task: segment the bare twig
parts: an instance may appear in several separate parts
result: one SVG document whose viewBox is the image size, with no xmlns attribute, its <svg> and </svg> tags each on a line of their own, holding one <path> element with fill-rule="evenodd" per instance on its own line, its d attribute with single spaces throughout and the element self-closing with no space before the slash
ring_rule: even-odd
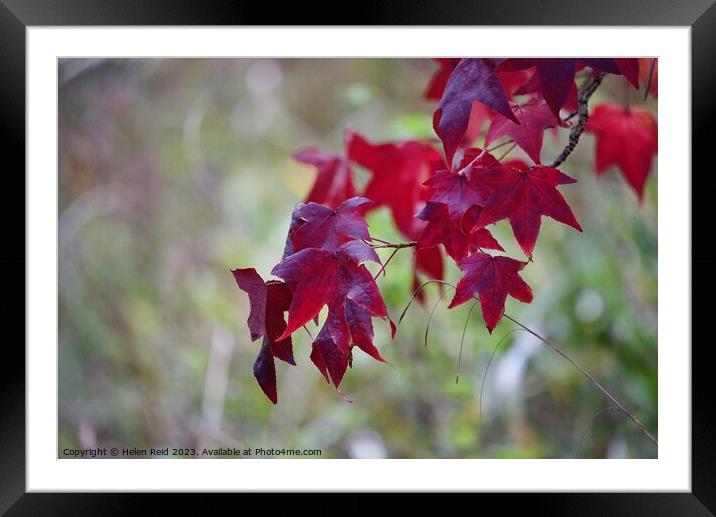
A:
<svg viewBox="0 0 716 517">
<path fill-rule="evenodd" d="M 370 245 L 375 249 L 383 249 L 387 248 L 400 249 L 414 247 L 417 245 L 417 242 L 413 241 L 412 242 L 400 243 L 395 243 L 385 242 L 379 245 Z"/>
<path fill-rule="evenodd" d="M 564 162 L 576 147 L 583 132 L 584 132 L 587 121 L 589 117 L 589 110 L 588 103 L 590 98 L 601 83 L 605 74 L 601 72 L 596 75 L 589 78 L 582 86 L 579 91 L 578 98 L 578 122 L 571 130 L 568 143 L 554 162 L 551 167 L 557 167 Z"/>
<path fill-rule="evenodd" d="M 530 329 L 523 324 L 506 314 L 503 316 L 508 319 L 538 339 L 571 364 L 584 376 L 600 391 L 620 409 L 654 444 L 658 446 L 658 440 L 646 428 L 642 422 L 629 411 L 605 388 L 588 372 L 578 364 L 558 347 L 546 339 Z"/>
<path fill-rule="evenodd" d="M 572 365 L 612 402 L 633 422 L 648 439 L 658 446 L 657 438 L 650 432 L 646 428 L 642 422 L 634 415 L 629 411 L 625 407 L 621 402 L 605 388 L 587 371 L 583 368 L 557 346 L 535 332 L 528 327 L 505 313 L 503 313 L 503 316 L 517 325 L 522 329 L 535 337 Z M 456 287 L 451 283 L 439 280 L 429 280 L 420 285 L 414 292 L 411 299 L 403 311 L 399 319 L 399 325 L 418 293 L 428 283 L 435 282 L 454 288 Z"/>
</svg>

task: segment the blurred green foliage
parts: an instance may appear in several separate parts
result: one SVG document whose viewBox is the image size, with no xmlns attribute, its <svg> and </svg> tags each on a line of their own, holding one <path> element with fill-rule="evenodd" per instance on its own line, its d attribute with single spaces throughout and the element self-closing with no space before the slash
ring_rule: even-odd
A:
<svg viewBox="0 0 716 517">
<path fill-rule="evenodd" d="M 433 458 L 656 457 L 656 448 L 619 412 L 604 409 L 610 405 L 574 368 L 505 319 L 489 336 L 477 306 L 465 327 L 469 304 L 447 311 L 448 288 L 431 321 L 428 347 L 424 346 L 425 325 L 440 292 L 431 285 L 426 306 L 412 305 L 392 342 L 385 325 L 376 319 L 376 342 L 390 365 L 381 364 L 358 352 L 341 388 L 354 403 L 345 403 L 309 361 L 311 337 L 300 331 L 294 338 L 297 368 L 279 363 L 279 405 L 270 404 L 252 377 L 252 364 L 259 347 L 248 338 L 248 299 L 235 285 L 229 268 L 254 266 L 265 277 L 280 258 L 292 208 L 310 188 L 313 171 L 290 160 L 292 150 L 308 144 L 339 152 L 344 127 L 356 129 L 372 140 L 431 138 L 431 104 L 420 97 L 435 66 L 430 60 L 355 59 L 231 60 L 139 60 L 66 60 L 59 63 L 60 186 L 59 191 L 59 447 L 210 447 L 319 448 L 325 457 Z M 657 193 L 655 169 L 641 205 L 616 170 L 598 180 L 593 171 L 593 138 L 587 134 L 562 169 L 580 181 L 562 189 L 584 229 L 583 234 L 545 218 L 534 258 L 523 274 L 536 294 L 531 306 L 508 300 L 506 311 L 559 345 L 621 399 L 653 432 L 657 431 Z M 391 314 L 396 319 L 411 297 L 410 251 L 399 253 L 379 282 Z M 373 236 L 401 241 L 384 208 L 368 216 Z M 609 77 L 592 102 L 624 99 L 622 83 Z M 505 221 L 497 225 L 496 236 L 512 257 L 522 256 Z M 547 134 L 543 157 L 555 157 L 566 139 Z M 456 377 L 463 327 L 466 331 L 458 383 Z M 447 279 L 455 283 L 460 273 L 450 261 Z M 639 93 L 631 91 L 631 102 L 641 102 Z"/>
</svg>

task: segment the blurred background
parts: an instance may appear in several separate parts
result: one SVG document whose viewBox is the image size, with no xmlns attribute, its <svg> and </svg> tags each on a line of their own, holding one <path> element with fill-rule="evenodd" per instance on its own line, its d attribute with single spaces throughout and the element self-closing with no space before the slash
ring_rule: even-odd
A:
<svg viewBox="0 0 716 517">
<path fill-rule="evenodd" d="M 431 118 L 434 105 L 421 97 L 437 64 L 428 59 L 196 59 L 84 60 L 59 61 L 59 447 L 244 447 L 322 449 L 324 458 L 656 458 L 657 448 L 565 361 L 505 318 L 490 336 L 477 307 L 466 325 L 470 303 L 448 311 L 449 291 L 435 310 L 425 348 L 425 322 L 440 293 L 429 289 L 426 306 L 413 303 L 392 342 L 383 321 L 375 320 L 376 344 L 391 366 L 379 363 L 358 351 L 341 387 L 353 404 L 344 401 L 309 361 L 311 337 L 301 331 L 293 335 L 297 367 L 277 361 L 279 404 L 271 405 L 254 379 L 251 368 L 261 342 L 251 343 L 247 326 L 248 298 L 236 285 L 229 268 L 254 267 L 266 279 L 281 256 L 292 209 L 307 194 L 315 175 L 311 168 L 292 161 L 291 151 L 309 145 L 340 153 L 344 128 L 349 126 L 374 141 L 433 137 Z M 615 169 L 597 181 L 594 171 L 594 138 L 587 133 L 562 169 L 580 182 L 561 188 L 584 229 L 582 234 L 545 217 L 533 261 L 522 273 L 536 295 L 530 306 L 509 298 L 505 311 L 555 343 L 603 383 L 656 435 L 657 429 L 657 198 L 656 159 L 642 204 Z M 410 251 L 399 253 L 378 282 L 394 320 L 411 298 Z M 372 236 L 401 242 L 386 208 L 368 215 Z M 591 102 L 624 101 L 623 79 L 608 77 Z M 505 220 L 493 232 L 511 256 L 522 257 Z M 558 139 L 546 131 L 543 157 L 556 157 L 568 134 L 564 130 Z M 460 273 L 449 260 L 446 279 L 455 283 Z M 466 330 L 458 383 L 456 377 L 462 332 Z M 641 92 L 630 91 L 630 103 L 641 103 Z M 369 176 L 358 169 L 358 184 Z"/>
</svg>

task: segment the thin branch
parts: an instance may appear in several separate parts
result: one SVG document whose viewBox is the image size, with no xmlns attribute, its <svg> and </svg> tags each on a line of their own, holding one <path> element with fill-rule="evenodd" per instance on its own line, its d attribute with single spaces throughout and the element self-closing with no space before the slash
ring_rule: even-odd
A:
<svg viewBox="0 0 716 517">
<path fill-rule="evenodd" d="M 588 103 L 590 98 L 601 83 L 605 74 L 601 72 L 596 75 L 589 78 L 582 86 L 579 91 L 578 98 L 578 122 L 571 130 L 568 143 L 554 162 L 551 167 L 557 167 L 564 162 L 576 147 L 583 132 L 584 132 L 587 121 L 589 117 L 589 110 Z"/>
<path fill-rule="evenodd" d="M 571 364 L 584 376 L 600 391 L 620 409 L 654 444 L 658 446 L 658 440 L 646 428 L 642 422 L 629 411 L 605 388 L 588 372 L 578 364 L 558 347 L 546 339 L 530 329 L 523 324 L 506 314 L 503 316 L 516 324 L 538 339 Z"/>
<path fill-rule="evenodd" d="M 381 273 L 384 273 L 385 269 L 389 263 L 394 257 L 399 250 L 416 246 L 417 242 L 413 241 L 404 243 L 394 243 L 373 237 L 371 237 L 371 240 L 383 243 L 379 245 L 371 244 L 364 240 L 363 241 L 370 245 L 374 249 L 393 249 L 387 260 L 382 265 L 379 271 L 374 275 L 374 280 L 377 280 Z"/>
<path fill-rule="evenodd" d="M 384 249 L 388 248 L 399 249 L 414 247 L 418 244 L 415 240 L 411 242 L 401 243 L 397 243 L 385 242 L 379 245 L 370 245 L 375 249 Z"/>
<path fill-rule="evenodd" d="M 657 438 L 647 430 L 643 423 L 634 415 L 624 407 L 622 403 L 596 380 L 590 373 L 583 368 L 558 347 L 523 324 L 503 312 L 503 316 L 517 325 L 521 328 L 535 337 L 572 365 L 623 412 L 641 431 L 651 441 L 658 447 Z M 403 311 L 399 319 L 399 325 L 418 293 L 423 287 L 429 283 L 434 282 L 449 286 L 455 289 L 455 286 L 451 283 L 439 280 L 428 280 L 422 284 L 415 290 L 411 299 Z"/>
</svg>

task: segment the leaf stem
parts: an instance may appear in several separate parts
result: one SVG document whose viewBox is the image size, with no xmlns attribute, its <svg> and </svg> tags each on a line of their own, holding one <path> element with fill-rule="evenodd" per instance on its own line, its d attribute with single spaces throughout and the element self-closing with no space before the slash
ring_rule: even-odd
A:
<svg viewBox="0 0 716 517">
<path fill-rule="evenodd" d="M 388 258 L 382 265 L 378 272 L 374 275 L 374 280 L 377 280 L 381 273 L 384 273 L 385 269 L 389 263 L 394 257 L 396 255 L 400 248 L 394 248 L 392 252 L 389 256 Z"/>
</svg>

